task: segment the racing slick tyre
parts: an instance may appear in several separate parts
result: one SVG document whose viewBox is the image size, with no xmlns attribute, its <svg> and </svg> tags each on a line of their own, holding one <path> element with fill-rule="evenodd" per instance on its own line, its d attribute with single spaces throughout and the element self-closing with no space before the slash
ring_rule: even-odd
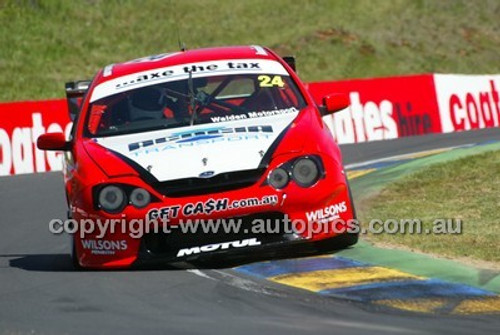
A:
<svg viewBox="0 0 500 335">
<path fill-rule="evenodd" d="M 345 236 L 342 240 L 343 241 L 339 241 L 339 245 L 343 249 L 353 245 L 357 243 L 359 238 L 359 224 L 357 221 L 357 216 L 353 198 L 350 186 L 348 181 L 346 177 L 346 181 L 348 189 L 349 199 L 351 204 L 353 215 L 353 220 L 356 221 L 356 227 L 357 229 L 355 233 L 349 233 L 349 232 L 342 235 L 342 236 L 346 235 Z"/>
<path fill-rule="evenodd" d="M 77 255 L 75 241 L 75 237 L 74 235 L 70 235 L 71 253 L 70 255 L 72 263 L 74 270 L 79 271 L 83 270 L 83 268 L 79 263 Z M 66 214 L 68 220 L 73 219 L 68 208 L 67 214 L 67 216 Z M 69 201 L 68 204 L 69 206 Z"/>
</svg>

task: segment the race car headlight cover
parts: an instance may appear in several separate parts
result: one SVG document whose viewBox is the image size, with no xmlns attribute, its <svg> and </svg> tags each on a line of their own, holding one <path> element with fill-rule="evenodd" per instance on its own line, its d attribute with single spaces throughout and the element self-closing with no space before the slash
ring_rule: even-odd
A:
<svg viewBox="0 0 500 335">
<path fill-rule="evenodd" d="M 147 206 L 150 203 L 151 199 L 149 192 L 142 188 L 135 188 L 130 194 L 130 203 L 134 206 L 138 208 L 143 208 Z"/>
<path fill-rule="evenodd" d="M 115 213 L 120 212 L 124 208 L 127 203 L 126 195 L 123 189 L 117 186 L 113 185 L 109 185 L 101 189 L 98 194 L 98 201 L 99 207 L 107 212 L 111 213 Z"/>
<path fill-rule="evenodd" d="M 291 160 L 282 164 L 270 172 L 267 179 L 267 183 L 274 188 L 279 190 L 287 186 L 291 179 L 298 185 L 305 188 L 313 186 L 325 173 L 321 159 L 317 156 L 303 156 Z"/>
<path fill-rule="evenodd" d="M 292 177 L 295 182 L 299 185 L 303 187 L 309 187 L 315 184 L 318 180 L 320 176 L 319 170 L 318 166 L 315 161 L 310 158 L 300 158 L 293 163 L 292 172 Z"/>
<path fill-rule="evenodd" d="M 290 178 L 289 177 L 289 172 L 282 168 L 276 168 L 269 174 L 268 179 L 269 184 L 276 189 L 281 189 L 285 187 L 288 183 Z"/>
<path fill-rule="evenodd" d="M 145 208 L 147 206 L 152 202 L 158 201 L 158 198 L 152 195 L 145 189 L 140 187 L 124 184 L 102 184 L 94 187 L 93 191 L 94 201 L 94 205 L 97 209 L 101 209 L 108 213 L 115 214 L 124 210 L 127 205 L 131 205 L 139 209 Z"/>
</svg>

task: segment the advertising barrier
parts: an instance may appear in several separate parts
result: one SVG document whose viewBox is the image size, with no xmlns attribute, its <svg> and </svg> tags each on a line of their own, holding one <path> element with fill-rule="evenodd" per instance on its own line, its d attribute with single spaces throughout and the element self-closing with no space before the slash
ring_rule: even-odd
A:
<svg viewBox="0 0 500 335">
<path fill-rule="evenodd" d="M 469 76 L 465 75 L 434 74 L 435 89 L 437 96 L 438 106 L 443 132 L 445 133 L 475 129 L 499 127 L 500 121 L 499 88 L 500 90 L 500 75 Z"/>
<path fill-rule="evenodd" d="M 419 75 L 308 83 L 308 88 L 318 104 L 322 104 L 322 98 L 328 93 L 344 93 L 349 95 L 351 103 L 350 107 L 333 115 L 324 117 L 338 143 L 356 143 L 432 133 L 444 133 L 500 126 L 500 75 L 473 75 L 425 74 Z M 61 153 L 40 151 L 36 147 L 36 140 L 39 135 L 48 132 L 65 132 L 68 136 L 71 127 L 65 98 L 56 100 L 0 103 L 0 176 L 29 173 L 60 170 L 62 165 L 60 157 Z"/>
<path fill-rule="evenodd" d="M 58 100 L 38 101 L 4 103 L 0 104 L 0 176 L 59 170 L 62 168 L 61 153 L 41 151 L 36 148 L 36 139 L 42 134 L 49 132 L 64 132 L 68 134 L 70 130 L 70 122 L 67 110 L 67 104 L 65 99 Z"/>
<path fill-rule="evenodd" d="M 321 100 L 324 95 L 332 92 L 349 94 L 351 104 L 349 108 L 331 116 L 325 117 L 325 121 L 330 124 L 331 129 L 338 143 L 355 143 L 378 140 L 391 139 L 400 137 L 433 133 L 438 133 L 442 132 L 432 74 L 424 75 L 407 76 L 384 78 L 362 79 L 341 81 L 309 83 L 309 90 L 318 104 L 322 104 Z"/>
</svg>

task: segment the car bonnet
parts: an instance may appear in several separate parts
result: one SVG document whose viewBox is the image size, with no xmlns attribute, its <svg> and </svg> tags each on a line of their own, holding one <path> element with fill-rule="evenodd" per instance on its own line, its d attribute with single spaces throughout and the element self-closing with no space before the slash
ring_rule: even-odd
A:
<svg viewBox="0 0 500 335">
<path fill-rule="evenodd" d="M 223 173 L 255 169 L 265 166 L 273 151 L 284 136 L 287 130 L 299 113 L 298 109 L 292 108 L 283 113 L 279 113 L 275 115 L 249 119 L 197 125 L 188 127 L 97 138 L 92 139 L 98 144 L 117 154 L 127 160 L 133 161 L 137 165 L 151 174 L 160 182 L 188 178 L 208 178 Z"/>
</svg>

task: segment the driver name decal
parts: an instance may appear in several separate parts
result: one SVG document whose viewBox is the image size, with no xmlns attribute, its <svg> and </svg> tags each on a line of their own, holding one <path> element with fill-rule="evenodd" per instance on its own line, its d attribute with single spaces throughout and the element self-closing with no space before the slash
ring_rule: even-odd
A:
<svg viewBox="0 0 500 335">
<path fill-rule="evenodd" d="M 215 116 L 210 118 L 213 123 L 217 123 L 230 121 L 234 121 L 246 119 L 251 118 L 257 118 L 271 116 L 297 113 L 300 111 L 294 107 L 284 109 L 278 109 L 258 111 L 246 112 L 246 113 L 230 115 L 226 116 Z"/>
</svg>

